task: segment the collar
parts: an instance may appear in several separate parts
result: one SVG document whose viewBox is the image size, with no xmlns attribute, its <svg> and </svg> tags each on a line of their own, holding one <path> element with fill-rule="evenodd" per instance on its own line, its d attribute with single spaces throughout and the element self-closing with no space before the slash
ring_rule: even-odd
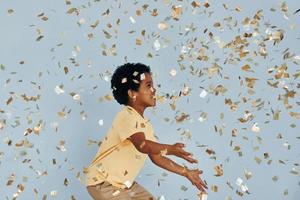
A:
<svg viewBox="0 0 300 200">
<path fill-rule="evenodd" d="M 125 109 L 126 108 L 136 113 L 139 117 L 143 119 L 143 121 L 148 122 L 149 120 L 149 119 L 140 115 L 140 113 L 139 113 L 132 107 L 128 105 L 125 105 Z"/>
</svg>

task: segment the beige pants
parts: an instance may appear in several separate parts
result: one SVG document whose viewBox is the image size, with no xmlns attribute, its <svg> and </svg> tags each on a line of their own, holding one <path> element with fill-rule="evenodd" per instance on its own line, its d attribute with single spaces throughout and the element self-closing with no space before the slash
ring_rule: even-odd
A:
<svg viewBox="0 0 300 200">
<path fill-rule="evenodd" d="M 94 186 L 89 186 L 87 187 L 88 193 L 92 196 L 94 200 L 157 200 L 148 191 L 136 182 L 134 182 L 132 186 L 129 188 L 124 189 L 120 189 L 110 184 L 109 182 L 105 181 L 105 182 L 98 184 Z"/>
</svg>

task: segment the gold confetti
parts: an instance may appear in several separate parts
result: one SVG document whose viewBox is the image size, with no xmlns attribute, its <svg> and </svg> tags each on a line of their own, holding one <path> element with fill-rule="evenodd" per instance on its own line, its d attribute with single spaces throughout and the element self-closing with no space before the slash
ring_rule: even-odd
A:
<svg viewBox="0 0 300 200">
<path fill-rule="evenodd" d="M 215 176 L 218 176 L 216 177 L 221 176 L 223 175 L 223 172 L 222 165 L 218 165 L 214 167 L 215 172 Z"/>
</svg>

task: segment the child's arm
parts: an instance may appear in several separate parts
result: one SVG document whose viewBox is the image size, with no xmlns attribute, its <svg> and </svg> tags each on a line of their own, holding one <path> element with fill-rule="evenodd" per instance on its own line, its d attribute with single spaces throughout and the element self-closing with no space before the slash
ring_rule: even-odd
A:
<svg viewBox="0 0 300 200">
<path fill-rule="evenodd" d="M 176 143 L 172 145 L 162 144 L 148 140 L 147 141 L 143 132 L 139 132 L 130 136 L 128 139 L 133 143 L 137 150 L 148 155 L 152 162 L 158 166 L 163 168 L 167 170 L 183 176 L 189 179 L 192 183 L 194 185 L 201 191 L 205 192 L 204 188 L 208 189 L 199 176 L 203 172 L 197 169 L 195 170 L 190 170 L 186 168 L 179 165 L 170 159 L 162 155 L 174 155 L 184 159 L 191 163 L 196 163 L 198 161 L 189 156 L 193 155 L 192 154 L 183 150 L 184 144 L 182 143 Z"/>
<path fill-rule="evenodd" d="M 189 180 L 190 180 L 192 184 L 196 186 L 200 191 L 205 192 L 205 189 L 207 189 L 207 185 L 203 182 L 199 176 L 201 173 L 202 175 L 202 171 L 197 169 L 195 170 L 190 170 L 185 167 L 183 167 L 170 159 L 166 157 L 159 154 L 151 154 L 153 155 L 149 155 L 149 157 L 153 163 L 160 167 L 185 177 Z"/>
<path fill-rule="evenodd" d="M 159 143 L 148 140 L 147 141 L 143 132 L 139 132 L 130 136 L 128 139 L 133 143 L 137 150 L 141 152 L 149 155 L 153 154 L 172 155 L 182 158 L 192 163 L 197 163 L 197 160 L 196 160 L 189 156 L 192 156 L 192 154 L 183 150 L 184 144 L 182 143 L 176 143 L 172 145 Z"/>
</svg>

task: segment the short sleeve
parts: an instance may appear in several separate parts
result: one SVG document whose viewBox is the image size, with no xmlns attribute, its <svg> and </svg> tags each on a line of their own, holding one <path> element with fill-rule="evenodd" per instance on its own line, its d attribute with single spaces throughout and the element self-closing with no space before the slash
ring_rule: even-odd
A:
<svg viewBox="0 0 300 200">
<path fill-rule="evenodd" d="M 118 133 L 120 137 L 121 141 L 123 141 L 125 140 L 132 135 L 138 132 L 144 132 L 145 136 L 146 134 L 146 130 L 145 123 L 138 117 L 133 113 L 132 113 L 125 111 L 126 112 L 118 121 Z"/>
</svg>

